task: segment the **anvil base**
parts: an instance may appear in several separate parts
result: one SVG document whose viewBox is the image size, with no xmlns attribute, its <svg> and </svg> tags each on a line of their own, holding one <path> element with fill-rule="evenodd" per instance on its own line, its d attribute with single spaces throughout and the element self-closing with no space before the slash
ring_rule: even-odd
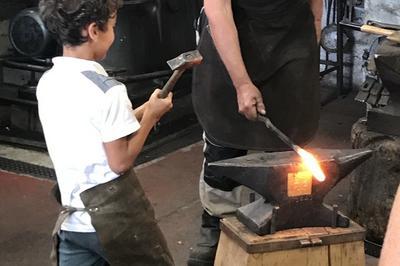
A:
<svg viewBox="0 0 400 266">
<path fill-rule="evenodd" d="M 337 205 L 332 207 L 310 200 L 300 201 L 295 204 L 291 203 L 287 204 L 274 205 L 270 203 L 266 203 L 264 198 L 261 199 L 239 208 L 237 211 L 238 220 L 244 224 L 253 232 L 261 236 L 268 234 L 272 234 L 277 231 L 295 228 L 310 227 L 349 227 L 350 221 L 349 219 L 337 211 Z"/>
</svg>

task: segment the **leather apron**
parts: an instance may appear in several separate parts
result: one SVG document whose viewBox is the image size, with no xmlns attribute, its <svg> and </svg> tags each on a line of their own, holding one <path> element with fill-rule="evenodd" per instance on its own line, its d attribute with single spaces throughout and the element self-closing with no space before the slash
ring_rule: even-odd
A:
<svg viewBox="0 0 400 266">
<path fill-rule="evenodd" d="M 305 145 L 314 135 L 318 126 L 320 104 L 319 95 L 319 51 L 316 39 L 313 15 L 307 0 L 231 0 L 243 59 L 247 70 L 253 83 L 261 90 L 266 107 L 267 115 L 275 125 L 279 128 L 298 145 Z M 238 113 L 237 96 L 229 75 L 217 52 L 212 40 L 206 18 L 204 17 L 198 48 L 204 57 L 203 63 L 194 69 L 192 98 L 195 111 L 199 121 L 211 142 L 223 146 L 238 149 L 272 151 L 287 149 L 287 147 L 261 123 L 247 120 L 244 116 Z"/>
<path fill-rule="evenodd" d="M 85 206 L 84 210 L 88 212 L 101 244 L 105 251 L 108 262 L 112 265 L 122 266 L 133 265 L 148 266 L 158 265 L 162 266 L 167 265 L 174 265 L 173 260 L 162 233 L 157 224 L 152 206 L 146 197 L 133 169 L 119 177 L 106 183 L 96 186 L 81 193 L 81 198 Z M 68 207 L 64 207 L 60 214 L 53 232 L 54 247 L 51 256 L 53 265 L 57 265 L 57 234 L 60 229 L 62 223 L 69 214 L 75 211 L 83 211 L 79 209 Z"/>
</svg>

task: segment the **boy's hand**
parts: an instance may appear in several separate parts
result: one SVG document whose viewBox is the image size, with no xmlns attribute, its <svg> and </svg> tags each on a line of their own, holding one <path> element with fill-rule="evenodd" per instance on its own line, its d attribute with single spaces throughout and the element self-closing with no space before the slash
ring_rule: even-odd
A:
<svg viewBox="0 0 400 266">
<path fill-rule="evenodd" d="M 161 90 L 160 89 L 156 89 L 152 94 L 149 99 L 146 107 L 146 111 L 149 115 L 152 118 L 157 122 L 165 113 L 172 109 L 173 106 L 172 101 L 172 97 L 173 95 L 171 91 L 166 98 L 159 98 L 158 95 L 159 94 Z"/>
</svg>

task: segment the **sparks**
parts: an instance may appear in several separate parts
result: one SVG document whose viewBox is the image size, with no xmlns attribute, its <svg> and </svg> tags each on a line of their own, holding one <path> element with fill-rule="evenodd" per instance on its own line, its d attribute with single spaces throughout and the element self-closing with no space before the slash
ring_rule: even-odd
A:
<svg viewBox="0 0 400 266">
<path fill-rule="evenodd" d="M 307 168 L 313 175 L 318 181 L 322 182 L 326 179 L 325 175 L 322 170 L 318 162 L 311 153 L 310 153 L 305 150 L 300 148 L 297 152 L 298 152 L 302 159 L 303 163 Z"/>
</svg>

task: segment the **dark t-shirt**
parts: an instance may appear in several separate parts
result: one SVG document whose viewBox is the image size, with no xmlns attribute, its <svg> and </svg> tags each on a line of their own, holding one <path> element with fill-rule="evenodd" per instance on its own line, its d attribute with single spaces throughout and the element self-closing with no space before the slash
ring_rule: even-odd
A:
<svg viewBox="0 0 400 266">
<path fill-rule="evenodd" d="M 231 4 L 239 6 L 245 8 L 256 10 L 261 10 L 264 12 L 268 12 L 273 13 L 273 12 L 285 10 L 291 3 L 296 2 L 296 0 L 233 0 Z"/>
<path fill-rule="evenodd" d="M 308 0 L 232 0 L 232 6 L 234 10 L 240 9 L 244 10 L 247 16 L 255 16 L 260 15 L 265 16 L 269 19 L 278 17 L 283 15 L 294 6 L 303 4 Z"/>
</svg>

